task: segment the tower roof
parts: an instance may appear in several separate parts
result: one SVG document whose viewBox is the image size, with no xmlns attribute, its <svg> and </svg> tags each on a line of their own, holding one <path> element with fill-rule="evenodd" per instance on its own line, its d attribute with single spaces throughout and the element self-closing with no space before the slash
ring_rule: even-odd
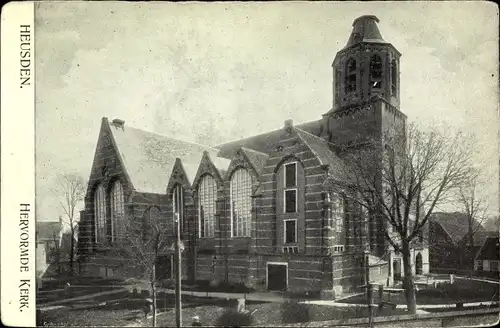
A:
<svg viewBox="0 0 500 328">
<path fill-rule="evenodd" d="M 364 15 L 354 20 L 353 25 L 353 29 L 350 36 L 347 44 L 345 48 L 347 48 L 359 43 L 363 42 L 372 43 L 388 43 L 383 39 L 379 30 L 377 24 L 379 20 L 376 16 L 372 15 Z"/>
</svg>

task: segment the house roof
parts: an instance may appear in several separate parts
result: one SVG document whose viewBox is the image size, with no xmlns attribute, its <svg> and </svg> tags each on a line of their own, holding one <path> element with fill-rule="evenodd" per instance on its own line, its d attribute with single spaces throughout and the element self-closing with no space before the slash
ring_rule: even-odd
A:
<svg viewBox="0 0 500 328">
<path fill-rule="evenodd" d="M 53 241 L 55 236 L 56 239 L 59 239 L 60 235 L 59 235 L 62 228 L 61 222 L 57 221 L 38 221 L 40 222 L 36 222 L 36 240 L 39 241 Z"/>
<path fill-rule="evenodd" d="M 469 227 L 468 224 L 468 219 L 465 213 L 455 212 L 453 213 L 434 213 L 430 219 L 430 222 L 440 224 L 442 228 L 446 231 L 454 243 L 458 244 L 467 235 Z M 474 244 L 479 247 L 484 241 L 487 236 L 491 235 L 491 232 L 486 231 L 475 219 L 473 226 L 474 236 Z"/>
<path fill-rule="evenodd" d="M 476 257 L 476 260 L 496 260 L 496 261 L 500 260 L 500 254 L 499 245 L 500 245 L 498 236 L 493 237 L 489 236 L 491 237 L 487 237 Z"/>
<path fill-rule="evenodd" d="M 276 142 L 284 134 L 283 129 L 279 129 L 247 138 L 233 141 L 215 146 L 216 148 L 220 149 L 219 156 L 226 158 L 233 158 L 239 149 L 242 147 L 266 154 L 272 151 Z M 296 127 L 304 131 L 314 134 L 319 135 L 321 124 L 321 120 L 318 120 L 297 125 Z"/>
<path fill-rule="evenodd" d="M 177 157 L 181 159 L 186 174 L 193 179 L 202 156 L 203 151 L 207 151 L 211 154 L 214 161 L 218 161 L 217 156 L 219 150 L 211 147 L 189 142 L 183 141 L 130 127 L 124 124 L 120 126 L 109 122 L 109 126 L 126 170 L 136 191 L 161 194 L 165 193 L 165 189 Z M 220 162 L 224 162 L 221 158 Z"/>
</svg>

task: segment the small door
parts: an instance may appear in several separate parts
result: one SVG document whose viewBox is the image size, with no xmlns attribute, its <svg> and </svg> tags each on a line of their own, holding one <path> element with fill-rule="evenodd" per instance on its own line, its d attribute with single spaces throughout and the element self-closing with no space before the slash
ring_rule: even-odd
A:
<svg viewBox="0 0 500 328">
<path fill-rule="evenodd" d="M 393 262 L 393 266 L 394 274 L 393 276 L 394 280 L 401 280 L 401 264 L 400 260 L 394 260 Z"/>
<path fill-rule="evenodd" d="M 287 266 L 284 264 L 268 264 L 267 269 L 267 274 L 268 290 L 273 291 L 286 291 L 287 287 Z"/>
<path fill-rule="evenodd" d="M 421 253 L 418 253 L 416 257 L 415 263 L 416 267 L 416 273 L 417 275 L 421 275 L 422 273 L 423 265 L 422 261 L 422 257 Z"/>
</svg>

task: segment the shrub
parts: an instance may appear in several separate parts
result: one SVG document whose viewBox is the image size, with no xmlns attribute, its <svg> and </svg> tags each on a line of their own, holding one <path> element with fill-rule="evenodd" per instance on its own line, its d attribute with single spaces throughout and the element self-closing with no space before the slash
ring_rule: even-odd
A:
<svg viewBox="0 0 500 328">
<path fill-rule="evenodd" d="M 303 303 L 299 303 L 295 301 L 286 301 L 281 305 L 282 317 L 283 323 L 291 323 L 308 322 L 310 321 L 309 310 L 308 306 Z"/>
<path fill-rule="evenodd" d="M 249 313 L 238 312 L 234 309 L 227 309 L 216 321 L 216 326 L 229 327 L 236 327 L 249 326 L 253 325 L 253 316 Z"/>
</svg>

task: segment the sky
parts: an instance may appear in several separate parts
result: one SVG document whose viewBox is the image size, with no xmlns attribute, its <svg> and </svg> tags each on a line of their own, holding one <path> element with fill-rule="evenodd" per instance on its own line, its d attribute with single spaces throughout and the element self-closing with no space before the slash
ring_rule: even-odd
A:
<svg viewBox="0 0 500 328">
<path fill-rule="evenodd" d="M 401 111 L 408 116 L 408 120 L 424 127 L 439 125 L 449 131 L 458 130 L 474 135 L 476 153 L 473 160 L 485 170 L 481 192 L 487 197 L 492 213 L 498 210 L 498 127 L 499 123 L 498 104 L 498 7 L 490 2 L 316 2 L 237 3 L 53 2 L 38 2 L 35 13 L 36 87 L 36 194 L 37 220 L 55 220 L 63 214 L 53 190 L 57 174 L 74 173 L 88 180 L 102 117 L 124 119 L 126 125 L 184 140 L 213 145 L 280 128 L 288 118 L 296 124 L 318 119 L 332 107 L 332 62 L 335 54 L 345 46 L 352 29 L 352 22 L 361 15 L 372 14 L 380 18 L 379 29 L 383 37 L 401 52 Z"/>
</svg>

